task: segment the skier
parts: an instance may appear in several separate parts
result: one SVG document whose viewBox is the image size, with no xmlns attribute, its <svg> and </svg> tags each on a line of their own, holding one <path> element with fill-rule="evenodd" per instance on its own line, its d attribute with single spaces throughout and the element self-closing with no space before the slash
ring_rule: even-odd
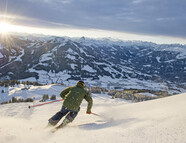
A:
<svg viewBox="0 0 186 143">
<path fill-rule="evenodd" d="M 91 110 L 93 102 L 92 98 L 89 92 L 88 92 L 84 89 L 85 85 L 83 81 L 79 81 L 75 86 L 72 86 L 65 89 L 60 93 L 60 95 L 64 100 L 61 110 L 58 112 L 47 121 L 49 121 L 48 125 L 51 126 L 55 126 L 61 119 L 63 117 L 66 115 L 67 115 L 63 121 L 57 128 L 57 129 L 66 126 L 66 125 L 74 120 L 80 110 L 80 104 L 81 104 L 83 99 L 84 99 L 88 102 L 86 114 L 91 114 Z"/>
</svg>

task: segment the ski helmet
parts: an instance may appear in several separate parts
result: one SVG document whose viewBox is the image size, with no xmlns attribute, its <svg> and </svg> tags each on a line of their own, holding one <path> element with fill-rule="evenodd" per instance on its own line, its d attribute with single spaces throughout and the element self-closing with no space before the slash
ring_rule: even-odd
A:
<svg viewBox="0 0 186 143">
<path fill-rule="evenodd" d="M 77 84 L 81 84 L 84 88 L 85 86 L 85 85 L 83 81 L 78 81 Z"/>
</svg>

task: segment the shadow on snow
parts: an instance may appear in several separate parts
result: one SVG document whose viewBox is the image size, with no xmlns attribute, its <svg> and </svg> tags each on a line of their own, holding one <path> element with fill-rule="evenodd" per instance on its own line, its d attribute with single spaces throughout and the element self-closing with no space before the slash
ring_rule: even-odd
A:
<svg viewBox="0 0 186 143">
<path fill-rule="evenodd" d="M 122 125 L 122 127 L 126 127 L 125 126 L 127 127 L 129 123 L 134 121 L 135 120 L 137 119 L 131 118 L 127 119 L 122 119 L 116 120 L 104 121 L 100 120 L 95 123 L 88 123 L 80 125 L 78 125 L 79 128 L 87 130 L 94 130 L 106 128 L 112 127 L 120 125 Z"/>
</svg>

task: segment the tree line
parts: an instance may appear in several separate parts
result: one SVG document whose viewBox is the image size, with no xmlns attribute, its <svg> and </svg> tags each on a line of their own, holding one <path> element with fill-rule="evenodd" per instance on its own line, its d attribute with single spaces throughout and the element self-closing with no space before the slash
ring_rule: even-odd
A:
<svg viewBox="0 0 186 143">
<path fill-rule="evenodd" d="M 3 80 L 5 81 L 0 81 L 0 86 L 6 87 L 11 86 L 19 85 L 20 84 L 29 85 L 40 86 L 44 85 L 37 82 L 23 81 L 22 82 L 17 80 Z"/>
</svg>

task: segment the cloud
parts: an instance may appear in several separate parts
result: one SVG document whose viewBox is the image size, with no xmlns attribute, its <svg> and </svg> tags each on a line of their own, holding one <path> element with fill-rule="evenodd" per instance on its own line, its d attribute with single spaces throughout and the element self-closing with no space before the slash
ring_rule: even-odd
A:
<svg viewBox="0 0 186 143">
<path fill-rule="evenodd" d="M 38 3 L 36 2 L 45 3 L 53 4 L 60 3 L 65 4 L 71 2 L 71 0 L 39 0 L 41 1 L 35 0 L 28 0 L 29 2 L 36 3 L 34 2 Z"/>
<path fill-rule="evenodd" d="M 18 15 L 24 17 L 30 18 L 36 20 L 25 20 L 19 21 L 28 25 L 51 27 L 63 27 L 68 26 L 84 28 L 90 28 L 116 31 L 134 33 L 139 34 L 156 35 L 173 36 L 178 37 L 182 37 L 186 38 L 186 31 L 185 27 L 186 23 L 186 1 L 184 0 L 131 0 L 78 0 L 18 0 L 14 0 L 7 3 L 3 3 L 0 6 L 0 12 L 6 11 L 6 13 Z"/>
<path fill-rule="evenodd" d="M 145 0 L 133 0 L 132 2 L 133 4 L 137 4 L 143 2 Z"/>
</svg>

